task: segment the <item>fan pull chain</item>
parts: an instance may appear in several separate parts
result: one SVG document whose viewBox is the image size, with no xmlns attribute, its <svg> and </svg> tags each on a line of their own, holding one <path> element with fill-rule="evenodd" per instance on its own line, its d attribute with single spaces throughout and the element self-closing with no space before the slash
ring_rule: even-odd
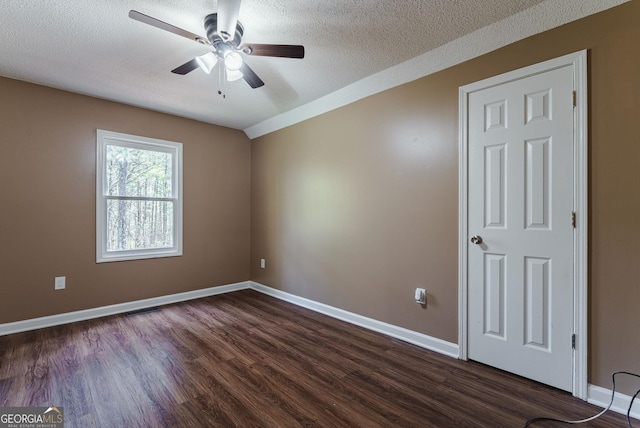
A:
<svg viewBox="0 0 640 428">
<path fill-rule="evenodd" d="M 224 87 L 223 87 L 225 79 L 225 74 L 224 76 L 225 70 L 224 59 L 221 59 L 219 65 L 219 87 L 218 94 L 222 96 L 224 100 L 225 98 L 226 100 L 226 95 L 224 92 Z"/>
</svg>

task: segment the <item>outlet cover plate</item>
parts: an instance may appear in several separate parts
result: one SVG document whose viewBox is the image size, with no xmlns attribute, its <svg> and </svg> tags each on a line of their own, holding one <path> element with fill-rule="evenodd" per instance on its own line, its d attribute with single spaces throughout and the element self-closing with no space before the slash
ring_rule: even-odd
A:
<svg viewBox="0 0 640 428">
<path fill-rule="evenodd" d="M 56 277 L 55 280 L 54 285 L 54 289 L 57 290 L 65 289 L 66 285 L 66 277 L 62 276 L 63 277 Z"/>
</svg>

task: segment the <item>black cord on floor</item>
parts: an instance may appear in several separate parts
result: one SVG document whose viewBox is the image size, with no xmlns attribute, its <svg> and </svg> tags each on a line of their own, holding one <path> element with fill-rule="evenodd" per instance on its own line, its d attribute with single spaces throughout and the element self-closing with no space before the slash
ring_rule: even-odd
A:
<svg viewBox="0 0 640 428">
<path fill-rule="evenodd" d="M 612 394 L 610 403 L 603 411 L 591 417 L 580 420 L 565 420 L 548 417 L 537 417 L 529 419 L 523 427 L 526 428 L 537 422 L 544 421 L 552 421 L 570 424 L 579 424 L 589 422 L 598 418 L 608 411 L 612 406 L 614 401 L 616 386 L 615 379 L 617 374 L 623 374 L 640 378 L 640 375 L 624 371 L 617 371 L 612 374 Z M 632 397 L 629 404 L 629 407 L 626 414 L 627 422 L 629 428 L 633 428 L 631 424 L 631 419 L 630 415 L 635 398 L 640 394 L 640 388 Z"/>
</svg>

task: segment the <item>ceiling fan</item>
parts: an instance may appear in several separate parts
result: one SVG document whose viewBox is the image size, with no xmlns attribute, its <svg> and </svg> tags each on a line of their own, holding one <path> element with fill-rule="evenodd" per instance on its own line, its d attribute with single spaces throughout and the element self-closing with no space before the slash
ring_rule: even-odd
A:
<svg viewBox="0 0 640 428">
<path fill-rule="evenodd" d="M 258 88 L 264 85 L 263 81 L 244 61 L 243 55 L 291 58 L 304 59 L 305 50 L 303 45 L 258 44 L 241 44 L 244 28 L 238 20 L 240 0 L 218 0 L 218 11 L 206 16 L 204 20 L 204 27 L 207 37 L 205 38 L 134 10 L 129 11 L 130 18 L 155 27 L 190 39 L 199 43 L 210 47 L 211 51 L 203 55 L 199 56 L 172 70 L 172 73 L 185 75 L 199 67 L 209 74 L 216 64 L 219 64 L 220 80 L 221 85 L 224 80 L 232 81 L 242 78 L 253 88 Z M 222 95 L 222 90 L 217 91 Z"/>
</svg>

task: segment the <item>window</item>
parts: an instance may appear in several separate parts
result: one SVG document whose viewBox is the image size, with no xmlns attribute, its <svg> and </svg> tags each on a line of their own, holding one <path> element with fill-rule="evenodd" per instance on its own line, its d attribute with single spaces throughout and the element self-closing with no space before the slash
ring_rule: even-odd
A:
<svg viewBox="0 0 640 428">
<path fill-rule="evenodd" d="M 103 262 L 175 256 L 182 256 L 182 144 L 173 142 L 98 130 L 97 138 L 96 197 L 96 232 L 97 244 L 96 259 L 98 263 Z"/>
</svg>

